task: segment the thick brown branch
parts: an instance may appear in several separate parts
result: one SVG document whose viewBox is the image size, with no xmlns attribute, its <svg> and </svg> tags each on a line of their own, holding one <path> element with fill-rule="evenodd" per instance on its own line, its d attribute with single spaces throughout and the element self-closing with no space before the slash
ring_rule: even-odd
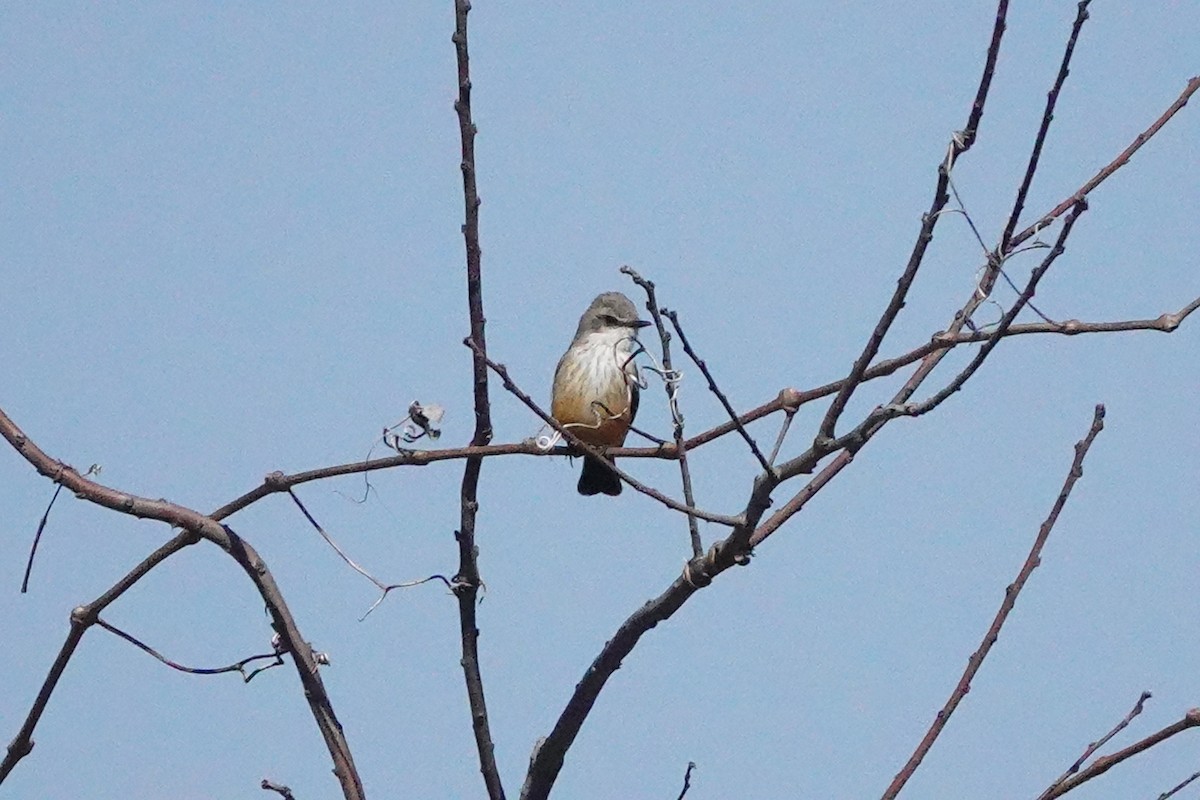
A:
<svg viewBox="0 0 1200 800">
<path fill-rule="evenodd" d="M 527 776 L 520 796 L 521 800 L 546 800 L 562 765 L 566 754 L 609 677 L 620 667 L 622 659 L 631 651 L 642 635 L 675 613 L 698 588 L 681 576 L 657 599 L 648 602 L 625 621 L 589 667 L 580 681 L 549 736 L 540 740 L 535 746 Z"/>
</svg>

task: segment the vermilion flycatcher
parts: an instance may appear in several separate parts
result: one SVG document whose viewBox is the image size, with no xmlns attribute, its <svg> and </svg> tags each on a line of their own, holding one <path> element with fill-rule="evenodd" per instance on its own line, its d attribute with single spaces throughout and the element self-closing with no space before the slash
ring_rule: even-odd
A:
<svg viewBox="0 0 1200 800">
<path fill-rule="evenodd" d="M 557 365 L 552 392 L 552 415 L 560 424 L 585 443 L 605 447 L 621 447 L 637 410 L 639 396 L 638 373 L 632 358 L 639 345 L 636 338 L 639 329 L 652 323 L 640 319 L 633 303 L 620 292 L 609 292 L 597 296 L 580 319 L 573 341 Z M 620 478 L 599 460 L 586 454 L 577 488 L 582 495 L 606 494 L 615 496 L 622 492 Z"/>
</svg>

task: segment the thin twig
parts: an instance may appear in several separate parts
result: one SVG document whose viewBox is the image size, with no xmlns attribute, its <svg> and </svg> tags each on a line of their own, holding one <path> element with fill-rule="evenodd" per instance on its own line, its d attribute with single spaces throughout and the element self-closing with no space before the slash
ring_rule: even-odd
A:
<svg viewBox="0 0 1200 800">
<path fill-rule="evenodd" d="M 676 800 L 684 800 L 685 797 L 691 786 L 691 775 L 696 766 L 695 762 L 689 761 L 684 776 L 682 789 Z"/>
<path fill-rule="evenodd" d="M 1053 117 L 1056 103 L 1069 72 L 1070 63 L 1082 26 L 1089 16 L 1087 10 L 1090 0 L 1081 0 L 1077 6 L 1077 13 L 1060 65 L 1055 82 L 1048 94 L 1045 108 L 1024 175 L 998 247 L 999 260 L 1002 261 L 1009 253 L 1014 231 L 1021 215 L 1027 195 L 1036 173 L 1040 158 Z"/>
<path fill-rule="evenodd" d="M 844 450 L 817 475 L 755 530 L 749 541 L 750 548 L 756 547 L 777 531 L 819 491 L 853 460 L 855 452 L 879 430 L 879 422 L 901 415 L 897 405 L 920 384 L 920 380 L 930 372 L 919 372 L 892 398 L 890 410 L 878 409 L 853 431 L 835 442 L 834 450 L 839 449 L 841 443 L 854 442 L 856 450 Z M 1067 335 L 1139 330 L 1153 330 L 1171 333 L 1200 306 L 1199 297 L 1177 312 L 1161 315 L 1156 319 L 1103 323 L 1085 323 L 1073 320 L 1050 324 L 1032 323 L 1011 326 L 1005 333 L 1005 337 L 1023 334 L 1054 333 Z M 895 359 L 878 363 L 868 371 L 869 379 L 888 374 L 931 353 L 943 352 L 959 343 L 985 341 L 993 334 L 987 332 L 976 331 L 966 333 L 960 332 L 951 336 L 941 334 L 928 344 Z M 818 453 L 811 450 L 777 468 L 784 479 L 808 473 L 818 460 Z M 796 392 L 798 402 L 808 402 L 815 393 L 831 393 L 834 383 L 806 392 Z"/>
<path fill-rule="evenodd" d="M 316 520 L 292 490 L 288 488 L 287 493 L 309 522 L 324 540 L 346 564 L 381 590 L 385 589 L 385 584 L 376 578 L 347 555 L 342 549 Z"/>
<path fill-rule="evenodd" d="M 995 68 L 1001 42 L 1006 25 L 1007 0 L 999 0 L 991 41 L 974 103 L 965 129 L 952 138 L 946 156 L 938 168 L 934 195 L 928 211 L 923 215 L 921 227 L 906 267 L 898 281 L 891 299 L 822 420 L 814 447 L 818 449 L 827 448 L 834 437 L 837 423 L 870 364 L 876 356 L 885 336 L 901 310 L 934 233 L 934 229 L 949 198 L 947 190 L 949 178 L 958 158 L 969 150 L 974 143 Z"/>
<path fill-rule="evenodd" d="M 1115 172 L 1128 163 L 1133 155 L 1167 123 L 1177 112 L 1183 108 L 1194 93 L 1200 89 L 1200 75 L 1190 78 L 1183 91 L 1167 110 L 1144 131 L 1137 136 L 1129 146 L 1085 183 L 1075 192 L 1034 223 L 1012 237 L 1009 247 L 1015 248 L 1051 224 L 1055 220 L 1072 207 L 1078 198 L 1089 194 Z"/>
<path fill-rule="evenodd" d="M 1146 701 L 1153 695 L 1148 691 L 1143 691 L 1130 712 L 1112 729 L 1101 738 L 1089 744 L 1081 755 L 1038 799 L 1042 800 L 1050 792 L 1067 781 L 1072 775 L 1077 774 L 1087 760 L 1117 734 L 1130 724 L 1133 719 L 1142 713 Z"/>
<path fill-rule="evenodd" d="M 710 390 L 717 398 L 762 467 L 767 473 L 772 471 L 771 461 L 763 455 L 754 439 L 750 436 L 744 425 L 739 422 L 737 413 L 733 408 L 727 397 L 717 385 L 705 361 L 701 359 L 691 346 L 679 323 L 677 312 L 666 310 L 665 315 L 671 322 L 680 339 L 681 344 L 685 352 L 699 368 L 706 379 Z"/>
<path fill-rule="evenodd" d="M 264 790 L 274 791 L 282 796 L 283 800 L 295 800 L 292 790 L 288 786 L 274 783 L 264 778 L 259 786 Z"/>
<path fill-rule="evenodd" d="M 280 652 L 250 656 L 226 666 L 213 668 L 199 668 L 186 666 L 167 658 L 151 647 L 130 634 L 97 617 L 95 624 L 125 640 L 169 667 L 178 671 L 198 675 L 213 675 L 234 672 L 239 673 L 245 683 L 249 683 L 260 672 L 284 664 Z M 244 668 L 255 661 L 269 660 L 273 663 L 248 671 Z"/>
<path fill-rule="evenodd" d="M 1064 795 L 1086 782 L 1102 774 L 1118 764 L 1149 749 L 1183 731 L 1200 726 L 1200 709 L 1194 708 L 1187 711 L 1183 718 L 1161 729 L 1117 752 L 1097 759 L 1090 765 L 1071 778 L 1045 794 L 1038 800 L 1051 800 Z"/>
<path fill-rule="evenodd" d="M 359 619 L 360 623 L 375 610 L 393 590 L 413 587 L 437 580 L 442 582 L 453 592 L 456 587 L 453 581 L 440 574 L 432 575 L 426 578 L 391 584 L 385 584 L 348 556 L 332 537 L 316 520 L 292 490 L 288 488 L 287 493 L 323 539 L 348 566 L 372 583 L 380 592 L 378 598 Z"/>
<path fill-rule="evenodd" d="M 692 509 L 696 506 L 684 435 L 684 417 L 678 406 L 678 376 L 673 367 L 670 350 L 670 334 L 666 331 L 656 297 L 654 284 L 626 265 L 621 267 L 621 272 L 627 275 L 647 293 L 647 306 L 659 335 L 661 345 L 664 386 L 667 395 L 669 410 L 674 424 L 673 435 L 680 468 L 685 505 Z M 687 516 L 689 533 L 693 556 L 701 555 L 703 548 L 695 514 L 689 512 Z"/>
<path fill-rule="evenodd" d="M 1030 301 L 1026 306 L 1033 312 L 1045 323 L 1053 325 L 1056 322 Z M 1021 291 L 1009 276 L 1006 270 L 1001 268 L 998 273 L 1004 280 L 1012 291 L 1019 295 Z M 1021 252 L 1026 251 L 1023 248 Z"/>
<path fill-rule="evenodd" d="M 1038 267 L 1033 270 L 1025 288 L 1004 316 L 999 324 L 966 367 L 961 371 L 944 387 L 925 401 L 904 407 L 902 413 L 909 416 L 919 416 L 929 412 L 962 388 L 970 377 L 976 372 L 1012 325 L 1016 317 L 1034 295 L 1041 279 L 1065 249 L 1065 243 L 1071 233 L 1078 218 L 1087 208 L 1086 198 L 1080 198 L 1071 214 L 1067 218 L 1053 247 Z"/>
<path fill-rule="evenodd" d="M 49 514 L 62 489 L 62 484 L 58 484 L 39 522 L 30 550 L 20 590 L 22 594 L 27 592 L 28 586 L 35 557 L 43 532 L 47 523 Z"/>
<path fill-rule="evenodd" d="M 453 593 L 458 587 L 454 580 L 440 574 L 434 574 L 425 578 L 381 586 L 381 593 L 375 601 L 359 619 L 359 623 L 364 621 L 386 598 L 392 590 L 410 588 L 435 581 L 440 581 Z"/>
<path fill-rule="evenodd" d="M 201 539 L 189 531 L 184 531 L 174 537 L 145 558 L 126 575 L 92 603 L 77 608 L 71 615 L 69 632 L 18 732 L 9 745 L 0 766 L 0 784 L 4 780 L 20 760 L 30 753 L 34 744 L 32 737 L 40 718 L 48 706 L 49 700 L 86 631 L 101 611 L 160 563 L 170 556 L 186 547 L 197 542 Z"/>
<path fill-rule="evenodd" d="M 1161 116 L 1112 162 L 1086 183 L 1074 194 L 1061 203 L 1036 223 L 1013 237 L 1009 244 L 1010 253 L 1027 240 L 1077 204 L 1080 200 L 1119 168 L 1176 113 L 1183 107 L 1194 92 L 1200 88 L 1200 75 L 1190 80 L 1184 91 Z M 950 348 L 940 348 L 930 352 L 923 357 L 921 363 L 891 402 L 896 403 L 905 403 L 947 354 Z M 955 339 L 970 321 L 977 308 L 989 295 L 981 284 L 980 291 L 974 292 L 971 297 L 955 314 L 953 320 L 946 330 L 934 338 Z M 998 267 L 994 255 L 988 267 Z"/>
<path fill-rule="evenodd" d="M 1200 779 L 1200 772 L 1196 772 L 1166 792 L 1160 794 L 1157 800 L 1167 800 L 1198 779 Z"/>
<path fill-rule="evenodd" d="M 0 410 L 0 435 L 43 476 L 53 479 L 84 500 L 134 517 L 158 520 L 186 531 L 153 553 L 92 606 L 80 606 L 72 611 L 70 632 L 22 728 L 0 763 L 0 782 L 32 748 L 32 733 L 57 682 L 87 629 L 96 623 L 100 602 L 108 602 L 172 554 L 203 537 L 230 555 L 254 584 L 267 609 L 284 651 L 291 653 L 309 708 L 325 741 L 346 800 L 361 800 L 364 792 L 346 740 L 320 676 L 317 663 L 267 565 L 250 544 L 228 527 L 191 509 L 163 500 L 153 500 L 119 491 L 85 478 L 75 469 L 43 452 L 4 412 Z"/>
<path fill-rule="evenodd" d="M 896 776 L 882 796 L 886 800 L 895 798 L 920 764 L 969 690 L 971 683 L 998 637 L 1019 595 L 1033 571 L 1040 563 L 1042 550 L 1076 482 L 1082 475 L 1083 462 L 1094 440 L 1103 428 L 1105 411 L 1103 405 L 1096 405 L 1090 428 L 1084 438 L 1075 445 L 1075 455 L 1069 471 L 1050 513 L 1040 528 L 1034 543 L 1014 582 L 1007 587 L 1003 601 L 979 647 L 970 657 L 966 668 L 943 708 L 939 711 L 929 729 L 905 765 Z"/>
<path fill-rule="evenodd" d="M 620 452 L 614 448 L 605 449 L 593 447 L 581 441 L 567 428 L 563 426 L 542 408 L 512 380 L 505 366 L 492 360 L 485 355 L 484 360 L 488 367 L 501 378 L 504 388 L 522 402 L 545 423 L 559 433 L 580 452 L 585 452 L 601 461 L 633 489 L 656 500 L 669 508 L 712 522 L 732 527 L 739 524 L 739 518 L 714 513 L 681 503 L 646 485 L 631 476 L 615 465 L 612 460 L 605 455 L 606 452 Z M 473 341 L 467 340 L 463 343 L 474 349 Z"/>
<path fill-rule="evenodd" d="M 781 426 L 771 453 L 768 462 L 773 467 L 796 413 L 795 411 L 790 409 L 786 411 L 784 420 Z"/>
</svg>

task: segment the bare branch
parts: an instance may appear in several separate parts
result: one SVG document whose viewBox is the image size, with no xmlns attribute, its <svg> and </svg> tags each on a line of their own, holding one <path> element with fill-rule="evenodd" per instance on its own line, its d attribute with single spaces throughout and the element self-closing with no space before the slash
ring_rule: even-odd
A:
<svg viewBox="0 0 1200 800">
<path fill-rule="evenodd" d="M 1110 175 L 1126 163 L 1134 152 L 1160 129 L 1187 101 L 1200 86 L 1200 76 L 1192 79 L 1175 103 L 1112 162 L 1074 194 L 1033 225 L 1013 237 L 1009 246 L 1010 252 L 1072 208 L 1084 197 Z M 921 363 L 903 387 L 892 400 L 892 404 L 905 403 L 943 359 L 949 349 L 935 349 L 924 356 Z M 978 307 L 988 296 L 986 292 L 976 291 L 972 296 L 955 314 L 953 320 L 946 330 L 935 338 L 954 339 L 967 326 Z"/>
<path fill-rule="evenodd" d="M 826 485 L 852 461 L 854 456 L 849 450 L 843 450 L 808 483 L 782 506 L 765 522 L 754 530 L 749 540 L 749 547 L 754 549 L 780 528 L 788 520 L 802 509 L 806 503 Z"/>
<path fill-rule="evenodd" d="M 429 450 L 404 450 L 391 456 L 324 467 L 291 474 L 275 471 L 266 476 L 263 483 L 211 513 L 211 519 L 222 520 L 266 497 L 301 484 L 335 477 L 379 471 L 405 466 L 423 466 L 444 461 L 460 460 L 475 456 L 486 458 L 509 455 L 548 456 L 567 456 L 572 452 L 568 447 L 544 450 L 531 440 L 521 442 Z M 1034 334 L 1052 334 L 1069 335 L 1141 331 L 1174 332 L 1200 305 L 1198 297 L 1176 312 L 1162 314 L 1156 318 L 1092 322 L 1071 319 L 1055 322 L 1013 324 L 1004 334 L 1004 338 Z M 835 393 L 845 384 L 845 378 L 806 390 L 784 389 L 772 400 L 738 416 L 736 421 L 725 422 L 684 441 L 684 447 L 689 451 L 736 431 L 739 423 L 745 425 L 781 411 L 794 413 L 800 406 Z M 864 374 L 863 382 L 885 377 L 936 352 L 942 352 L 964 344 L 987 341 L 994 334 L 986 330 L 963 331 L 937 333 L 930 341 L 902 355 L 873 364 Z M 618 458 L 675 459 L 677 451 L 673 443 L 657 447 L 632 447 L 610 448 L 605 451 Z M 525 393 L 515 395 L 547 422 L 547 416 Z"/>
<path fill-rule="evenodd" d="M 772 469 L 771 463 L 762 453 L 757 444 L 739 420 L 737 414 L 726 396 L 717 385 L 705 361 L 695 352 L 682 329 L 676 312 L 667 310 L 665 314 L 672 324 L 679 337 L 685 352 L 699 368 L 707 380 L 709 389 L 716 397 L 726 411 L 739 433 L 746 442 L 753 454 L 758 460 L 764 471 L 770 473 Z"/>
<path fill-rule="evenodd" d="M 1174 787 L 1166 792 L 1160 794 L 1157 800 L 1166 800 L 1181 791 L 1193 782 L 1200 778 L 1200 772 L 1196 772 L 1186 779 L 1178 784 Z"/>
<path fill-rule="evenodd" d="M 768 461 L 769 465 L 774 465 L 793 420 L 795 416 L 795 410 L 788 410 L 786 413 Z"/>
<path fill-rule="evenodd" d="M 546 800 L 563 763 L 564 758 L 607 680 L 620 666 L 622 660 L 633 648 L 644 633 L 674 614 L 698 588 L 681 576 L 662 595 L 644 605 L 624 622 L 589 667 L 580 681 L 550 734 L 539 740 L 534 749 L 526 779 L 520 795 L 521 800 Z"/>
<path fill-rule="evenodd" d="M 345 797 L 349 800 L 360 800 L 363 796 L 362 786 L 346 740 L 320 676 L 312 651 L 305 641 L 268 567 L 251 545 L 229 528 L 188 508 L 163 500 L 152 500 L 121 492 L 87 479 L 72 467 L 49 456 L 27 437 L 4 412 L 0 410 L 0 435 L 42 475 L 56 481 L 84 500 L 131 516 L 158 520 L 187 531 L 156 551 L 126 577 L 130 585 L 175 551 L 200 538 L 208 539 L 232 557 L 252 581 L 266 605 L 285 651 L 293 654 L 293 663 L 302 683 L 306 700 L 324 739 Z M 73 609 L 71 630 L 20 733 L 10 746 L 0 769 L 0 781 L 32 747 L 31 734 L 54 688 L 86 629 L 95 623 L 99 610 L 93 606 Z M 103 595 L 103 600 L 123 591 L 129 586 L 122 582 Z"/>
<path fill-rule="evenodd" d="M 685 797 L 691 786 L 691 775 L 696 766 L 695 762 L 690 762 L 690 760 L 685 771 L 682 790 L 678 796 L 677 800 L 684 800 Z"/>
<path fill-rule="evenodd" d="M 1119 169 L 1127 164 L 1135 152 L 1150 139 L 1180 110 L 1185 106 L 1190 98 L 1200 87 L 1200 76 L 1191 77 L 1183 91 L 1167 110 L 1144 131 L 1138 135 L 1128 147 L 1071 195 L 1037 221 L 1013 237 L 1010 243 L 1010 248 L 1015 248 L 1048 226 L 1056 219 L 1069 210 L 1079 198 L 1087 195 Z"/>
<path fill-rule="evenodd" d="M 895 798 L 920 764 L 969 690 L 971 683 L 998 637 L 1020 593 L 1033 571 L 1040 563 L 1042 550 L 1076 482 L 1082 475 L 1083 462 L 1094 440 L 1103 428 L 1105 411 L 1103 405 L 1096 405 L 1090 428 L 1084 438 L 1075 445 L 1075 455 L 1067 477 L 1048 516 L 1040 528 L 1034 543 L 1014 582 L 1007 587 L 1001 606 L 978 648 L 971 656 L 964 672 L 945 705 L 937 714 L 929 729 L 905 765 L 896 776 L 882 796 L 886 800 Z"/>
<path fill-rule="evenodd" d="M 654 283 L 644 278 L 629 266 L 623 266 L 620 271 L 628 276 L 647 293 L 646 308 L 650 311 L 661 342 L 664 385 L 668 400 L 668 406 L 674 423 L 673 435 L 680 468 L 684 502 L 687 507 L 692 508 L 696 505 L 684 437 L 684 417 L 678 406 L 677 391 L 678 383 L 671 378 L 676 377 L 670 353 L 670 334 L 666 331 L 657 302 Z M 703 549 L 695 513 L 688 512 L 687 518 L 693 557 L 700 555 Z"/>
<path fill-rule="evenodd" d="M 971 376 L 975 373 L 1011 326 L 1016 317 L 1034 295 L 1040 280 L 1065 249 L 1065 243 L 1079 217 L 1087 208 L 1086 198 L 1080 198 L 1064 224 L 1053 247 L 1038 267 L 1033 270 L 1025 289 L 1006 313 L 997 327 L 983 344 L 970 363 L 943 388 L 924 402 L 904 407 L 901 413 L 910 416 L 920 416 L 934 409 L 962 387 Z"/>
<path fill-rule="evenodd" d="M 34 561 L 39 544 L 48 519 L 49 514 L 62 489 L 62 484 L 58 484 L 38 524 L 30 550 L 20 590 L 23 595 L 27 592 L 29 582 Z"/>
<path fill-rule="evenodd" d="M 150 554 L 123 578 L 91 604 L 77 608 L 71 613 L 69 633 L 46 677 L 18 733 L 8 746 L 4 759 L 0 763 L 0 784 L 19 761 L 31 751 L 34 745 L 32 735 L 64 671 L 88 626 L 87 620 L 97 618 L 100 612 L 158 564 L 183 548 L 197 542 L 201 539 L 190 532 L 183 532 Z"/>
<path fill-rule="evenodd" d="M 284 800 L 295 800 L 292 790 L 288 786 L 274 783 L 264 778 L 259 786 L 264 790 L 273 791 L 281 795 Z"/>
<path fill-rule="evenodd" d="M 465 220 L 462 228 L 466 249 L 467 290 L 471 332 L 474 397 L 476 424 L 471 444 L 476 447 L 488 444 L 492 437 L 486 356 L 485 319 L 483 310 L 478 212 L 480 201 L 477 190 L 474 142 L 477 130 L 472 118 L 467 22 L 471 5 L 469 0 L 455 0 L 455 31 L 452 38 L 456 54 L 458 94 L 455 104 L 460 129 Z M 459 530 L 455 534 L 459 552 L 459 569 L 453 581 L 459 609 L 463 670 L 480 768 L 490 800 L 502 800 L 505 796 L 494 753 L 479 661 L 476 610 L 480 579 L 475 531 L 478 508 L 477 490 L 483 459 L 478 456 L 468 456 L 461 485 L 461 509 Z"/>
<path fill-rule="evenodd" d="M 1051 800 L 1066 794 L 1086 782 L 1102 774 L 1118 764 L 1162 742 L 1183 731 L 1200 725 L 1200 709 L 1194 708 L 1186 712 L 1183 718 L 1115 753 L 1101 757 L 1073 777 L 1043 794 L 1038 800 Z"/>
<path fill-rule="evenodd" d="M 934 229 L 949 198 L 947 188 L 950 174 L 959 156 L 968 151 L 974 142 L 995 68 L 1001 42 L 1006 25 L 1007 0 L 999 0 L 992 37 L 976 97 L 965 129 L 953 137 L 946 156 L 938 168 L 934 196 L 929 209 L 922 217 L 922 224 L 907 265 L 898 282 L 889 304 L 878 321 L 862 352 L 854 363 L 848 376 L 835 397 L 822 421 L 814 448 L 819 450 L 828 447 L 835 434 L 837 421 L 860 383 L 868 367 L 877 354 L 883 340 L 905 303 L 905 299 L 922 262 L 927 248 L 933 237 Z"/>
<path fill-rule="evenodd" d="M 386 598 L 389 593 L 394 590 L 410 588 L 435 581 L 440 581 L 453 593 L 459 588 L 458 584 L 454 581 L 441 574 L 436 574 L 423 578 L 399 583 L 380 586 L 381 594 L 359 619 L 360 623 L 375 610 Z"/>
<path fill-rule="evenodd" d="M 510 377 L 506 367 L 484 356 L 484 361 L 502 380 L 504 388 L 516 397 L 549 426 L 559 433 L 574 447 L 580 452 L 586 452 L 604 463 L 627 484 L 635 490 L 656 500 L 669 508 L 712 522 L 732 527 L 739 524 L 738 518 L 713 513 L 681 503 L 644 484 L 631 476 L 615 465 L 612 460 L 605 455 L 606 449 L 593 447 L 583 442 L 538 405 L 529 395 L 521 390 Z M 613 453 L 634 451 L 626 448 L 610 448 Z M 468 340 L 464 344 L 473 348 L 474 344 Z"/>
<path fill-rule="evenodd" d="M 1055 105 L 1069 72 L 1070 63 L 1078 37 L 1084 23 L 1088 18 L 1087 7 L 1091 0 L 1080 0 L 1077 6 L 1077 14 L 1065 49 L 1054 85 L 1047 96 L 1047 100 L 1041 123 L 1032 149 L 1026 171 L 1004 230 L 998 250 L 1001 261 L 1008 254 L 1014 231 L 1021 215 L 1028 192 L 1034 178 L 1048 131 L 1054 116 Z"/>
<path fill-rule="evenodd" d="M 1133 719 L 1142 713 L 1146 701 L 1153 695 L 1148 691 L 1143 691 L 1130 712 L 1112 729 L 1097 741 L 1090 743 L 1079 758 L 1040 796 L 1039 800 L 1068 780 L 1072 775 L 1076 774 L 1087 760 L 1117 734 L 1130 724 Z"/>
<path fill-rule="evenodd" d="M 266 669 L 284 665 L 280 650 L 269 654 L 259 654 L 245 658 L 226 666 L 213 668 L 198 668 L 186 666 L 167 658 L 135 637 L 100 618 L 96 616 L 95 624 L 104 629 L 109 631 L 150 655 L 169 667 L 181 672 L 200 675 L 213 675 L 234 672 L 239 673 L 246 684 L 258 674 Z M 249 664 L 267 659 L 273 663 L 247 672 L 245 668 Z"/>
<path fill-rule="evenodd" d="M 323 539 L 335 552 L 340 558 L 356 572 L 368 580 L 381 590 L 385 589 L 386 585 L 372 575 L 348 556 L 316 520 L 292 490 L 288 489 L 288 494 L 298 508 Z"/>
<path fill-rule="evenodd" d="M 413 587 L 437 580 L 441 581 L 453 592 L 457 587 L 454 582 L 442 575 L 435 574 L 425 578 L 400 583 L 386 584 L 378 579 L 348 556 L 330 535 L 316 520 L 291 489 L 287 489 L 288 494 L 310 523 L 324 540 L 347 565 L 374 585 L 380 591 L 380 595 L 359 620 L 361 622 L 374 611 L 393 590 Z"/>
</svg>

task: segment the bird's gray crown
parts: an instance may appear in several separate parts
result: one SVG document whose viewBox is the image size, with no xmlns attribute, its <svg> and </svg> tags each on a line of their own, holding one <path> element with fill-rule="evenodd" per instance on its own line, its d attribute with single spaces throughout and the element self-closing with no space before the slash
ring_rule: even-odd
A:
<svg viewBox="0 0 1200 800">
<path fill-rule="evenodd" d="M 620 292 L 607 292 L 597 296 L 581 317 L 576 334 L 576 339 L 589 332 L 616 327 L 635 329 L 651 324 L 640 319 L 636 308 L 631 300 Z"/>
</svg>

